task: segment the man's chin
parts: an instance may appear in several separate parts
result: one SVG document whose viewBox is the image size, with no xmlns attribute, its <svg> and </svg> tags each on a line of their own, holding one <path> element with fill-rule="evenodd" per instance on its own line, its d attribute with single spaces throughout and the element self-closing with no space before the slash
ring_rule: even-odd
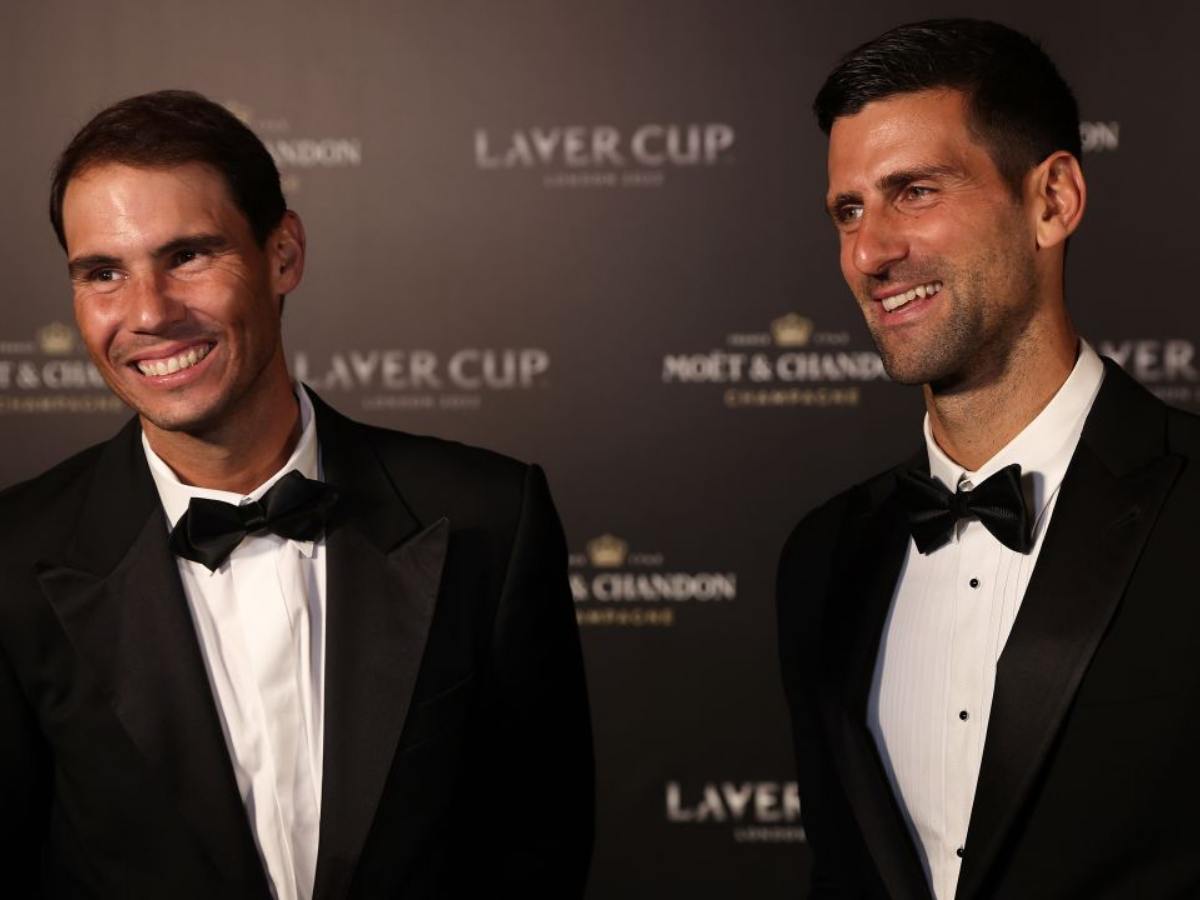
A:
<svg viewBox="0 0 1200 900">
<path fill-rule="evenodd" d="M 943 382 L 954 377 L 955 368 L 942 359 L 933 359 L 926 355 L 898 354 L 886 352 L 880 345 L 879 350 L 884 370 L 893 382 L 905 385 L 918 386 Z"/>
<path fill-rule="evenodd" d="M 202 435 L 213 430 L 220 419 L 221 408 L 218 404 L 202 405 L 188 403 L 166 406 L 159 404 L 132 404 L 144 424 L 162 432 Z"/>
</svg>

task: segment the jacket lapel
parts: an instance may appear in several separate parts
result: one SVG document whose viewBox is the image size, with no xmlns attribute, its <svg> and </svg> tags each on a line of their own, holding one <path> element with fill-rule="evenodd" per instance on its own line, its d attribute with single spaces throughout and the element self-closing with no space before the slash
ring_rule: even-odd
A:
<svg viewBox="0 0 1200 900">
<path fill-rule="evenodd" d="M 920 858 L 867 725 L 868 705 L 880 641 L 910 539 L 902 512 L 891 495 L 893 479 L 887 478 L 875 485 L 877 497 L 864 499 L 868 508 L 857 516 L 839 545 L 855 552 L 839 567 L 845 588 L 835 595 L 826 632 L 824 671 L 832 677 L 827 690 L 822 692 L 834 759 L 848 800 L 882 880 L 896 900 L 929 900 L 930 893 Z"/>
<path fill-rule="evenodd" d="M 178 571 L 168 547 L 166 521 L 141 448 L 140 432 L 135 419 L 103 448 L 80 514 L 75 540 L 64 561 L 39 564 L 39 584 L 77 653 L 85 660 L 121 724 L 155 776 L 173 798 L 212 862 L 214 881 L 237 880 L 265 898 L 268 890 L 239 794 Z"/>
<path fill-rule="evenodd" d="M 414 691 L 439 588 L 450 528 L 444 517 L 423 529 L 395 488 L 388 473 L 370 445 L 367 430 L 340 416 L 314 396 L 325 479 L 339 490 L 339 500 L 327 532 L 327 638 L 323 780 L 320 837 L 314 895 L 319 900 L 345 897 L 386 782 Z"/>
<path fill-rule="evenodd" d="M 1180 458 L 1164 454 L 1165 408 L 1113 364 L 1106 362 L 1106 377 L 1064 480 L 1049 529 L 1015 623 L 998 664 L 994 697 L 957 896 L 963 898 L 980 897 L 988 872 L 1020 810 L 1120 600 L 1162 504 L 1182 467 Z"/>
</svg>

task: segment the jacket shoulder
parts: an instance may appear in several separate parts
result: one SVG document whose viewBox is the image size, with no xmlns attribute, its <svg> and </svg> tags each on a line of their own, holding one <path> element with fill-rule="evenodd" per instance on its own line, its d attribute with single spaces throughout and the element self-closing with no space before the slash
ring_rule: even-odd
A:
<svg viewBox="0 0 1200 900">
<path fill-rule="evenodd" d="M 466 489 L 479 488 L 504 483 L 521 485 L 529 468 L 528 464 L 496 451 L 436 436 L 410 433 L 378 426 L 356 423 L 378 456 L 390 468 L 399 464 L 411 475 L 448 481 Z"/>
<path fill-rule="evenodd" d="M 844 523 L 848 517 L 865 516 L 879 507 L 892 491 L 898 466 L 892 466 L 838 493 L 804 515 L 792 530 L 785 542 L 781 555 L 781 568 L 793 557 L 810 555 L 824 548 L 832 550 Z"/>
<path fill-rule="evenodd" d="M 519 517 L 530 476 L 541 474 L 538 468 L 498 452 L 443 438 L 405 432 L 349 420 L 383 467 L 419 519 L 424 521 L 446 516 L 459 527 L 469 527 L 474 524 L 507 525 Z"/>
<path fill-rule="evenodd" d="M 1200 456 L 1200 415 L 1195 414 L 1175 407 L 1167 406 L 1167 443 L 1170 450 L 1189 458 Z"/>
<path fill-rule="evenodd" d="M 802 632 L 815 634 L 822 609 L 839 572 L 854 559 L 854 528 L 882 506 L 892 493 L 897 467 L 892 467 L 839 493 L 805 515 L 791 532 L 781 551 L 776 578 L 776 610 L 780 638 Z"/>
<path fill-rule="evenodd" d="M 6 488 L 0 492 L 0 548 L 13 548 L 43 543 L 68 534 L 75 521 L 74 512 L 82 502 L 96 463 L 105 445 L 100 443 L 79 452 L 37 476 Z"/>
</svg>

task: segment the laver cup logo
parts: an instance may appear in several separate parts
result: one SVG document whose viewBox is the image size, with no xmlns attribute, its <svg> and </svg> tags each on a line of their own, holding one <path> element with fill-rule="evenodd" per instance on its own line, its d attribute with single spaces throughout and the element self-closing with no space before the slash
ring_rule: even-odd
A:
<svg viewBox="0 0 1200 900">
<path fill-rule="evenodd" d="M 51 322 L 37 330 L 30 340 L 0 340 L 0 414 L 23 414 L 121 412 L 126 409 L 120 400 L 110 393 L 100 374 L 88 358 L 74 328 L 60 322 Z"/>
<path fill-rule="evenodd" d="M 731 408 L 764 407 L 850 407 L 860 405 L 861 386 L 887 378 L 880 358 L 874 350 L 852 348 L 849 333 L 821 331 L 811 319 L 794 311 L 774 319 L 766 331 L 727 334 L 724 348 L 664 355 L 660 379 L 667 384 L 717 386 L 724 405 Z"/>
<path fill-rule="evenodd" d="M 670 780 L 665 786 L 665 811 L 668 822 L 684 826 L 728 829 L 733 839 L 740 843 L 785 843 L 804 842 L 805 834 L 801 822 L 800 797 L 796 781 L 727 781 L 698 784 Z"/>
<path fill-rule="evenodd" d="M 504 129 L 477 128 L 473 135 L 474 162 L 477 170 L 489 172 L 536 172 L 547 188 L 661 187 L 670 171 L 701 170 L 732 162 L 736 135 L 733 125 L 719 122 L 700 123 L 647 123 L 628 130 L 611 125 L 551 125 Z"/>
<path fill-rule="evenodd" d="M 296 352 L 291 370 L 297 379 L 320 391 L 360 393 L 362 409 L 375 410 L 383 409 L 471 411 L 481 408 L 485 395 L 515 394 L 545 387 L 551 365 L 550 352 L 540 348 L 467 348 L 446 352 L 389 348 L 339 350 L 319 357 L 306 351 Z"/>
<path fill-rule="evenodd" d="M 688 607 L 725 605 L 737 599 L 737 574 L 726 571 L 685 570 L 667 565 L 663 553 L 632 550 L 629 542 L 607 532 L 588 541 L 584 552 L 570 554 L 570 584 L 576 604 L 577 620 L 581 626 L 666 627 L 674 625 L 680 610 Z"/>
</svg>

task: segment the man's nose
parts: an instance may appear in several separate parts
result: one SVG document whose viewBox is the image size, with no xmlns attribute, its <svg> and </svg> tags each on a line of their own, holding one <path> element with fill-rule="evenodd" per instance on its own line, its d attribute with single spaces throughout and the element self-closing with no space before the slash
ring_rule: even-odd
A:
<svg viewBox="0 0 1200 900">
<path fill-rule="evenodd" d="M 905 258 L 908 253 L 908 241 L 893 214 L 887 208 L 866 212 L 853 234 L 851 252 L 854 266 L 860 273 L 871 276 L 879 276 L 885 274 L 888 268 Z"/>
<path fill-rule="evenodd" d="M 182 320 L 186 315 L 186 306 L 174 295 L 170 280 L 165 275 L 148 273 L 134 278 L 127 295 L 130 300 L 127 308 L 128 322 L 131 330 L 153 334 L 159 333 L 171 324 Z"/>
</svg>

